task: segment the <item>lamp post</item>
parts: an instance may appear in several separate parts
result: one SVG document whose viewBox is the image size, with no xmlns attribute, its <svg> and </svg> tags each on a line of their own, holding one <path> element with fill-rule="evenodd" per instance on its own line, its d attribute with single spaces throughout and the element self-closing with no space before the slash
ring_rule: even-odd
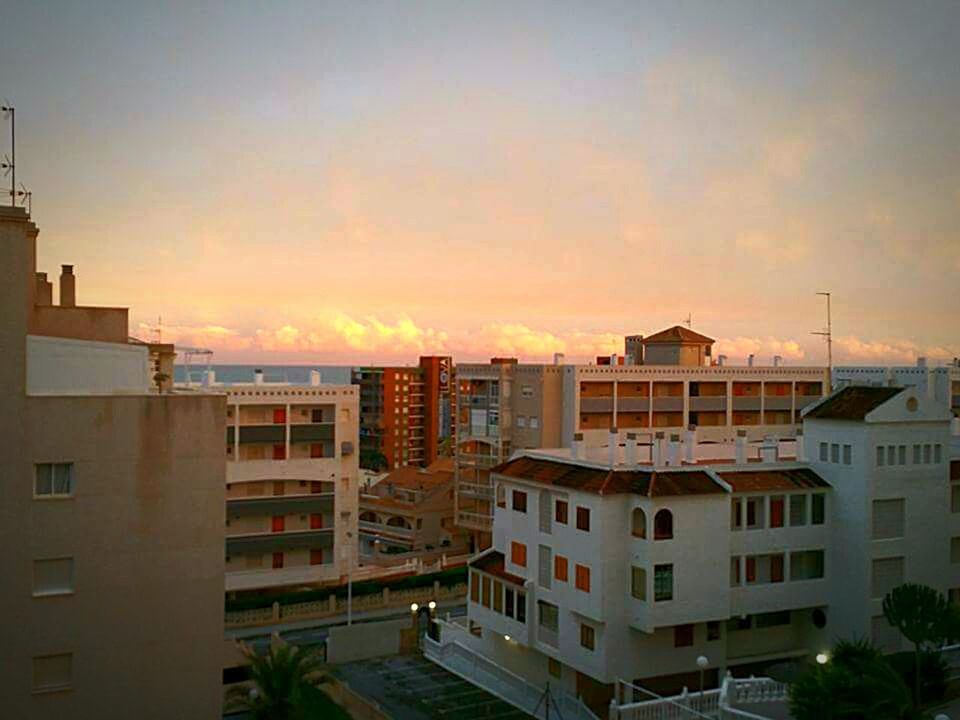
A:
<svg viewBox="0 0 960 720">
<path fill-rule="evenodd" d="M 702 655 L 696 659 L 696 663 L 699 669 L 700 681 L 700 690 L 701 704 L 704 691 L 704 673 L 709 664 L 709 660 L 706 656 Z"/>
</svg>

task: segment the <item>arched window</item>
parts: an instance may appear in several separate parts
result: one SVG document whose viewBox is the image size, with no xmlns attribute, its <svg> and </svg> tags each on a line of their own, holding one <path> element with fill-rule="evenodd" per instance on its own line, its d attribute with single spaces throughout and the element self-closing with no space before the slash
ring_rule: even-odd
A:
<svg viewBox="0 0 960 720">
<path fill-rule="evenodd" d="M 654 520 L 654 539 L 658 540 L 673 539 L 673 520 L 672 513 L 666 509 L 662 509 L 656 513 Z"/>
<path fill-rule="evenodd" d="M 632 536 L 639 538 L 647 538 L 646 523 L 646 515 L 643 509 L 639 507 L 635 507 L 632 513 Z"/>
<path fill-rule="evenodd" d="M 386 524 L 391 527 L 397 527 L 407 529 L 412 529 L 410 524 L 405 518 L 398 516 L 394 516 L 389 519 Z"/>
<path fill-rule="evenodd" d="M 362 521 L 375 523 L 379 522 L 379 521 L 375 513 L 371 511 L 365 511 L 359 515 L 359 520 Z"/>
</svg>

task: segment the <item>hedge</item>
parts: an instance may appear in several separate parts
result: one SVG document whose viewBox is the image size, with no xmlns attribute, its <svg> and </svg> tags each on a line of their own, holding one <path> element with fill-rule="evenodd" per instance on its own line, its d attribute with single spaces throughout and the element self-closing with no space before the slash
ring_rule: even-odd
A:
<svg viewBox="0 0 960 720">
<path fill-rule="evenodd" d="M 351 592 L 354 597 L 380 593 L 385 588 L 396 591 L 432 586 L 437 580 L 441 587 L 450 587 L 467 581 L 467 568 L 463 566 L 425 575 L 411 575 L 393 580 L 370 580 L 353 583 Z M 325 600 L 332 594 L 340 598 L 347 597 L 347 585 L 342 586 L 290 592 L 274 595 L 264 595 L 225 601 L 225 611 L 230 612 L 269 607 L 275 602 L 284 605 L 321 600 Z"/>
</svg>

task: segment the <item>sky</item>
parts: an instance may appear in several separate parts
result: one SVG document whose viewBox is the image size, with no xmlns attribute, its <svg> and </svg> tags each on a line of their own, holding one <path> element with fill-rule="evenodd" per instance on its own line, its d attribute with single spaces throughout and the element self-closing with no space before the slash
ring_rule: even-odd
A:
<svg viewBox="0 0 960 720">
<path fill-rule="evenodd" d="M 217 362 L 409 363 L 420 354 L 451 354 L 464 361 L 509 354 L 535 362 L 562 351 L 573 361 L 622 350 L 623 334 L 649 334 L 692 317 L 692 328 L 713 338 L 734 363 L 753 352 L 765 363 L 778 353 L 790 364 L 824 363 L 825 302 L 816 291 L 832 292 L 834 360 L 846 363 L 909 363 L 924 355 L 934 364 L 960 354 L 960 2 L 477 2 L 81 3 L 0 1 L 0 96 L 16 106 L 18 179 L 32 191 L 41 271 L 75 263 L 80 303 L 130 306 L 132 333 L 151 339 L 160 317 L 163 340 L 212 348 Z M 1 122 L 0 149 L 8 152 L 7 123 Z"/>
</svg>

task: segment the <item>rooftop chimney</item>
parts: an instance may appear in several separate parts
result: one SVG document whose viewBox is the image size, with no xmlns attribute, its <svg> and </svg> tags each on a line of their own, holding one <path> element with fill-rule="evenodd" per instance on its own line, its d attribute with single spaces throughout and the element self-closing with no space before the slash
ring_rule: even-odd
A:
<svg viewBox="0 0 960 720">
<path fill-rule="evenodd" d="M 215 371 L 211 369 L 205 371 L 204 376 L 203 384 L 207 387 L 213 386 L 215 383 Z"/>
<path fill-rule="evenodd" d="M 558 352 L 554 353 L 553 360 L 554 365 L 565 365 L 565 354 Z"/>
<path fill-rule="evenodd" d="M 254 370 L 254 385 L 263 385 L 264 379 L 263 370 L 258 368 Z"/>
<path fill-rule="evenodd" d="M 927 366 L 927 358 L 925 357 L 918 357 L 916 361 L 916 366 L 919 368 L 926 368 Z"/>
<path fill-rule="evenodd" d="M 321 383 L 321 374 L 319 370 L 314 369 L 310 371 L 310 386 L 319 386 Z"/>
<path fill-rule="evenodd" d="M 691 423 L 685 432 L 684 443 L 684 461 L 691 464 L 695 463 L 696 432 L 697 426 Z"/>
<path fill-rule="evenodd" d="M 76 307 L 76 277 L 73 272 L 73 265 L 62 265 L 62 270 L 60 278 L 60 307 Z"/>
<path fill-rule="evenodd" d="M 781 367 L 783 363 L 783 358 L 779 355 L 775 355 L 773 358 L 773 366 L 776 367 Z"/>
<path fill-rule="evenodd" d="M 610 428 L 608 439 L 608 445 L 609 463 L 612 468 L 616 466 L 619 458 L 619 435 L 616 426 Z"/>
<path fill-rule="evenodd" d="M 735 443 L 735 462 L 739 465 L 747 464 L 747 439 L 745 430 L 738 430 L 737 433 Z"/>
<path fill-rule="evenodd" d="M 761 461 L 765 463 L 776 463 L 779 459 L 779 444 L 777 438 L 773 436 L 765 436 L 761 446 Z"/>
<path fill-rule="evenodd" d="M 660 466 L 664 464 L 666 459 L 665 454 L 665 448 L 664 431 L 659 431 L 655 433 L 655 437 L 652 448 L 652 461 L 654 466 Z"/>
<path fill-rule="evenodd" d="M 721 354 L 717 358 L 717 362 L 718 366 L 725 366 L 727 362 L 728 358 L 726 355 Z"/>
<path fill-rule="evenodd" d="M 754 363 L 755 356 L 754 354 L 750 354 L 747 359 L 747 363 L 748 367 L 753 367 Z"/>
<path fill-rule="evenodd" d="M 574 434 L 572 443 L 571 444 L 571 457 L 576 460 L 583 459 L 584 442 L 582 431 Z"/>
<path fill-rule="evenodd" d="M 629 466 L 636 466 L 638 461 L 637 454 L 638 446 L 637 433 L 633 432 L 628 432 L 626 436 L 625 451 L 625 463 Z"/>
<path fill-rule="evenodd" d="M 46 272 L 36 272 L 35 305 L 42 306 L 51 306 L 53 302 L 53 290 L 52 283 L 48 281 Z"/>
<path fill-rule="evenodd" d="M 673 466 L 679 466 L 681 463 L 681 451 L 680 434 L 671 434 L 668 450 L 669 455 L 667 464 Z"/>
</svg>

